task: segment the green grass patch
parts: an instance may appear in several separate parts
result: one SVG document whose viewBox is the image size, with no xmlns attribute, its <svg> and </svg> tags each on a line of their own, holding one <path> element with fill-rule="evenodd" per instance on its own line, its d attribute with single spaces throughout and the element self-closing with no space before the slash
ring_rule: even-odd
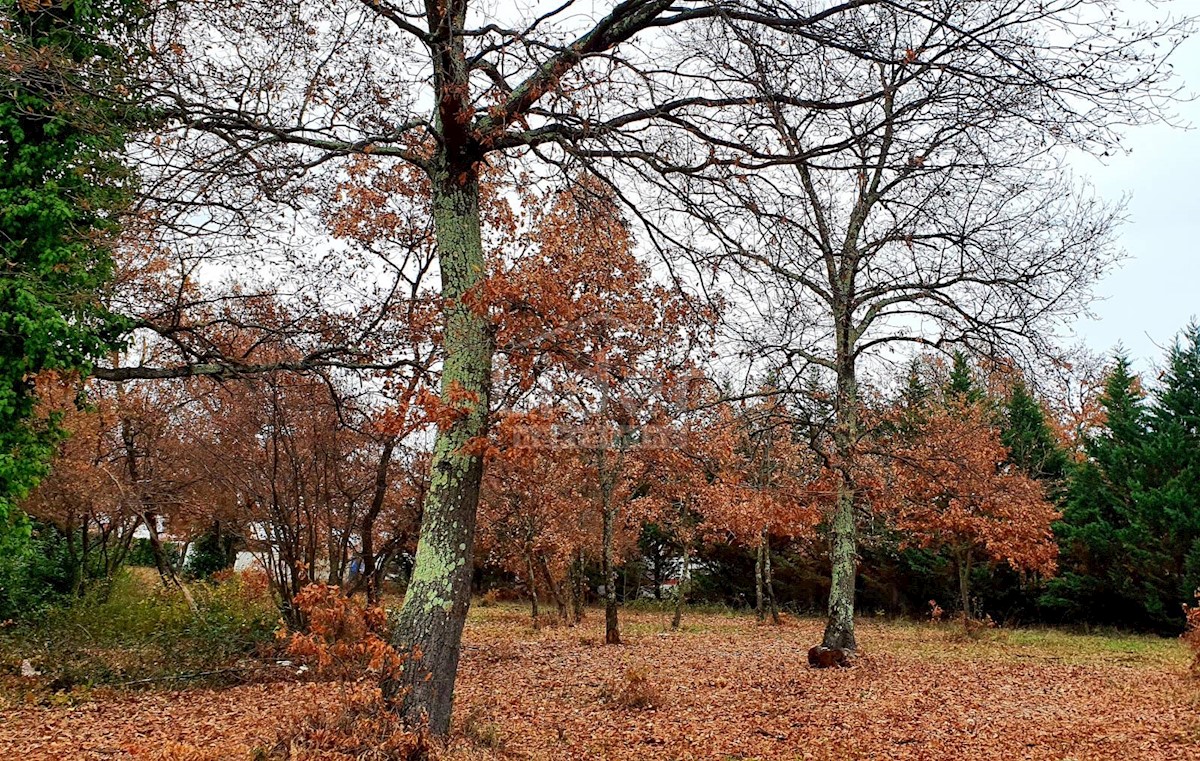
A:
<svg viewBox="0 0 1200 761">
<path fill-rule="evenodd" d="M 240 659 L 262 654 L 274 647 L 274 633 L 278 626 L 278 612 L 261 578 L 235 574 L 217 582 L 196 583 L 188 586 L 199 609 L 193 613 L 180 591 L 164 587 L 155 576 L 127 569 L 106 583 L 95 585 L 85 596 L 50 608 L 38 620 L 9 627 L 0 638 L 0 662 L 9 674 L 19 673 L 23 661 L 40 672 L 39 685 L 55 692 L 109 685 L 121 685 L 232 669 Z"/>
</svg>

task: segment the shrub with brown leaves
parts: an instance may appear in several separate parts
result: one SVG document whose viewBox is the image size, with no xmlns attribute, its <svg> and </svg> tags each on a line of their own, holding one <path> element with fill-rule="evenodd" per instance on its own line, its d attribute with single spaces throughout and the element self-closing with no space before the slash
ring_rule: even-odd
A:
<svg viewBox="0 0 1200 761">
<path fill-rule="evenodd" d="M 1182 638 L 1193 653 L 1193 658 L 1190 668 L 1190 672 L 1194 678 L 1200 679 L 1200 604 L 1193 607 L 1185 604 L 1183 608 L 1186 619 L 1186 628 Z M 1195 591 L 1196 600 L 1200 602 L 1200 588 Z"/>
<path fill-rule="evenodd" d="M 388 709 L 378 695 L 353 697 L 341 708 L 310 712 L 295 726 L 282 734 L 267 758 L 294 761 L 415 761 L 428 758 L 432 746 L 424 734 L 410 731 L 395 712 Z"/>
<path fill-rule="evenodd" d="M 608 686 L 603 696 L 606 701 L 627 709 L 638 710 L 655 708 L 662 703 L 661 693 L 656 685 L 651 681 L 647 670 L 643 668 L 630 668 L 625 672 L 623 681 Z"/>
<path fill-rule="evenodd" d="M 356 679 L 368 674 L 380 679 L 393 675 L 404 661 L 387 640 L 387 612 L 379 607 L 370 607 L 360 600 L 346 597 L 338 587 L 314 584 L 303 589 L 296 597 L 295 603 L 308 622 L 308 632 L 288 634 L 288 653 L 313 668 L 317 674 L 337 679 Z"/>
</svg>

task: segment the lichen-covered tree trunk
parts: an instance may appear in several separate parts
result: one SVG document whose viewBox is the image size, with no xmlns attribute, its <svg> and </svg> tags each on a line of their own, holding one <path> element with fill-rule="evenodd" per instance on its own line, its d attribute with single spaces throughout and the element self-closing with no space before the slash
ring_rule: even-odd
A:
<svg viewBox="0 0 1200 761">
<path fill-rule="evenodd" d="M 762 532 L 761 547 L 763 562 L 763 574 L 765 598 L 773 624 L 780 625 L 781 621 L 773 587 L 773 576 L 769 535 L 765 526 Z"/>
<path fill-rule="evenodd" d="M 755 610 L 757 619 L 760 623 L 765 620 L 763 558 L 763 548 L 761 540 L 756 548 L 754 574 L 755 572 Z"/>
<path fill-rule="evenodd" d="M 611 493 L 604 494 L 602 538 L 602 570 L 605 583 L 605 644 L 620 644 L 616 587 L 617 575 L 613 554 L 615 514 L 616 510 Z"/>
<path fill-rule="evenodd" d="M 822 643 L 826 648 L 856 649 L 854 626 L 855 592 L 857 565 L 857 543 L 855 518 L 854 457 L 858 430 L 857 409 L 858 400 L 853 348 L 849 327 L 839 330 L 838 338 L 836 416 L 833 439 L 838 461 L 838 482 L 836 498 L 830 521 L 830 543 L 831 581 L 827 622 Z"/>
<path fill-rule="evenodd" d="M 684 540 L 682 551 L 682 561 L 681 572 L 676 587 L 675 609 L 672 621 L 672 630 L 679 630 L 681 623 L 683 610 L 686 603 L 686 596 L 689 584 L 690 568 L 690 542 Z"/>
<path fill-rule="evenodd" d="M 399 702 L 402 717 L 411 725 L 425 724 L 432 735 L 444 736 L 449 729 L 462 632 L 470 600 L 473 543 L 483 463 L 475 442 L 487 432 L 493 341 L 486 319 L 462 298 L 485 277 L 485 266 L 481 241 L 478 180 L 472 163 L 444 162 L 432 172 L 434 220 L 444 302 L 444 361 L 441 382 L 441 401 L 458 409 L 459 414 L 439 425 L 435 442 L 429 483 L 412 574 L 392 642 L 408 659 L 399 675 L 383 683 L 384 697 L 391 703 Z"/>
</svg>

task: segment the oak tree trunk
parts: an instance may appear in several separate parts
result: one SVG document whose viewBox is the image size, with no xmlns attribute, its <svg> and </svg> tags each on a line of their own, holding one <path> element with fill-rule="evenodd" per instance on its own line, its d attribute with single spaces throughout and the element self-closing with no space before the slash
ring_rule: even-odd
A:
<svg viewBox="0 0 1200 761">
<path fill-rule="evenodd" d="M 857 412 L 857 388 L 853 354 L 847 335 L 838 336 L 839 348 L 837 366 L 838 375 L 834 433 L 834 442 L 838 459 L 838 482 L 836 498 L 830 522 L 830 543 L 831 581 L 827 622 L 822 643 L 825 648 L 856 649 L 854 625 L 855 591 L 857 564 L 857 546 L 855 512 L 855 492 L 853 480 L 853 461 L 858 429 Z"/>
<path fill-rule="evenodd" d="M 684 541 L 683 549 L 681 573 L 676 586 L 676 595 L 674 615 L 672 621 L 672 629 L 676 631 L 680 628 L 683 610 L 686 603 L 686 596 L 689 583 L 690 543 Z"/>
<path fill-rule="evenodd" d="M 763 562 L 763 570 L 765 597 L 773 623 L 779 626 L 781 622 L 773 588 L 773 576 L 771 560 L 769 537 L 767 530 L 763 528 L 761 543 Z"/>
<path fill-rule="evenodd" d="M 581 549 L 572 567 L 572 620 L 574 624 L 580 623 L 584 616 L 586 601 L 586 561 Z"/>
<path fill-rule="evenodd" d="M 432 174 L 434 221 L 444 301 L 444 359 L 441 381 L 441 401 L 460 410 L 458 415 L 439 424 L 412 574 L 392 642 L 407 659 L 401 672 L 383 683 L 384 699 L 399 706 L 404 720 L 412 726 L 425 726 L 433 736 L 445 736 L 449 729 L 462 633 L 470 600 L 473 545 L 483 463 L 475 443 L 487 433 L 493 339 L 485 318 L 464 301 L 464 296 L 486 276 L 482 249 L 478 183 L 473 160 L 449 161 L 443 158 Z"/>
<path fill-rule="evenodd" d="M 568 621 L 568 614 L 567 603 L 564 597 L 561 584 L 555 581 L 551 573 L 547 559 L 544 553 L 538 553 L 538 569 L 542 576 L 542 580 L 556 607 L 557 615 L 560 621 L 564 622 Z"/>
<path fill-rule="evenodd" d="M 964 629 L 969 632 L 971 620 L 970 603 L 970 578 L 971 558 L 970 549 L 965 549 L 957 553 L 962 617 Z"/>
<path fill-rule="evenodd" d="M 764 579 L 763 546 L 761 542 L 756 546 L 755 565 L 755 610 L 757 619 L 760 623 L 765 620 L 764 589 Z"/>
<path fill-rule="evenodd" d="M 762 580 L 762 543 L 755 547 L 754 556 L 754 611 L 759 621 L 765 621 L 767 614 L 767 609 L 763 605 Z"/>
<path fill-rule="evenodd" d="M 531 618 L 533 627 L 535 630 L 539 628 L 539 618 L 538 593 L 532 556 L 532 551 L 526 553 L 526 566 L 527 578 L 526 585 L 531 601 Z"/>
<path fill-rule="evenodd" d="M 606 495 L 603 508 L 602 569 L 605 586 L 605 644 L 620 644 L 617 601 L 617 572 L 614 562 L 613 553 L 615 510 L 611 497 Z"/>
</svg>

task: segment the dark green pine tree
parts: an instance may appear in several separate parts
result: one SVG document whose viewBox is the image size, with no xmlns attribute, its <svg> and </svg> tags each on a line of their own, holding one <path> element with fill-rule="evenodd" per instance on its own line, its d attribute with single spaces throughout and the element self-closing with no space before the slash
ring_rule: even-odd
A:
<svg viewBox="0 0 1200 761">
<path fill-rule="evenodd" d="M 137 6 L 129 0 L 0 0 L 0 83 L 0 316 L 0 527 L 22 524 L 11 505 L 31 488 L 44 471 L 59 434 L 53 421 L 34 421 L 34 378 L 45 370 L 86 371 L 94 360 L 117 346 L 125 324 L 106 309 L 100 295 L 114 273 L 110 250 L 118 215 L 130 199 L 131 176 L 121 159 L 132 109 L 117 96 L 128 91 L 121 74 L 131 57 L 121 44 L 137 17 Z"/>
<path fill-rule="evenodd" d="M 885 521 L 869 521 L 862 527 L 860 535 L 860 552 L 862 559 L 860 566 L 861 591 L 864 604 L 874 603 L 920 615 L 928 612 L 927 604 L 930 599 L 948 599 L 952 592 L 947 580 L 953 575 L 953 565 L 943 551 L 912 546 L 906 541 L 907 537 Z M 897 416 L 874 429 L 873 434 L 883 440 L 893 440 L 901 446 L 920 435 L 934 405 L 938 403 L 938 389 L 928 381 L 928 358 L 917 356 L 910 362 L 904 385 L 899 390 L 895 405 Z"/>
<path fill-rule="evenodd" d="M 977 382 L 968 357 L 964 352 L 956 350 L 952 356 L 952 366 L 946 386 L 945 394 L 948 400 L 953 400 L 965 404 L 972 404 L 982 401 L 984 397 L 984 393 Z"/>
<path fill-rule="evenodd" d="M 1031 477 L 1047 482 L 1047 488 L 1051 495 L 1056 493 L 1066 475 L 1069 458 L 1053 432 L 1042 407 L 1030 391 L 1023 379 L 1018 379 L 1013 385 L 1008 397 L 1004 404 L 1001 431 L 1001 442 L 1010 450 L 1009 461 Z"/>
<path fill-rule="evenodd" d="M 1055 527 L 1061 554 L 1059 578 L 1051 580 L 1043 604 L 1073 620 L 1152 627 L 1170 626 L 1154 593 L 1156 570 L 1164 560 L 1157 549 L 1157 539 L 1143 520 L 1139 504 L 1146 480 L 1145 453 L 1149 436 L 1149 418 L 1144 395 L 1125 355 L 1119 351 L 1100 400 L 1106 417 L 1104 428 L 1087 437 L 1084 444 L 1085 460 L 1071 470 L 1061 520 Z"/>
<path fill-rule="evenodd" d="M 1023 379 L 1018 377 L 1006 398 L 996 400 L 996 422 L 1002 442 L 1009 451 L 1007 464 L 1042 483 L 1048 498 L 1061 506 L 1069 463 L 1069 457 L 1052 430 L 1044 410 Z M 973 584 L 999 615 L 1011 619 L 1030 620 L 1042 616 L 1039 601 L 1047 589 L 1048 579 L 1020 573 L 1003 564 L 991 569 Z"/>
<path fill-rule="evenodd" d="M 186 562 L 186 571 L 191 578 L 208 579 L 215 574 L 233 567 L 236 559 L 239 543 L 239 537 L 232 533 L 218 519 L 194 542 Z M 151 557 L 149 565 L 155 565 L 155 561 Z"/>
<path fill-rule="evenodd" d="M 1170 350 L 1150 414 L 1148 440 L 1145 459 L 1147 475 L 1139 500 L 1139 511 L 1148 536 L 1154 537 L 1154 552 L 1163 562 L 1152 577 L 1156 613 L 1183 624 L 1179 606 L 1191 601 L 1200 582 L 1200 326 L 1194 323 L 1184 330 Z"/>
<path fill-rule="evenodd" d="M 925 413 L 933 395 L 933 390 L 926 381 L 922 372 L 922 361 L 917 357 L 911 361 L 905 387 L 901 393 L 901 403 L 906 419 L 913 423 L 918 423 L 926 417 Z"/>
<path fill-rule="evenodd" d="M 911 361 L 904 385 L 900 390 L 896 402 L 897 417 L 881 427 L 876 433 L 885 436 L 897 436 L 904 438 L 916 435 L 922 424 L 928 417 L 928 411 L 935 398 L 934 390 L 927 381 L 922 372 L 924 364 L 921 358 L 916 358 Z"/>
</svg>

